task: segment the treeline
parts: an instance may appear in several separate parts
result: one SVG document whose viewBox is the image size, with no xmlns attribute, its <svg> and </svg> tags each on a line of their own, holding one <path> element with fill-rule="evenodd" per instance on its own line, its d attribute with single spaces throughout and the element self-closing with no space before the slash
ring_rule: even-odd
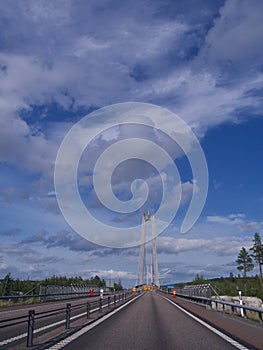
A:
<svg viewBox="0 0 263 350">
<path fill-rule="evenodd" d="M 106 287 L 106 283 L 104 279 L 100 279 L 100 277 L 96 275 L 95 277 L 91 277 L 90 279 L 84 279 L 80 276 L 70 277 L 69 278 L 65 276 L 56 276 L 54 275 L 50 277 L 43 280 L 41 284 L 55 285 L 64 286 L 69 286 L 73 284 L 83 284 L 92 285 L 100 287 Z"/>
<path fill-rule="evenodd" d="M 238 295 L 238 291 L 241 290 L 243 295 L 248 296 L 252 296 L 257 297 L 263 300 L 263 290 L 261 282 L 259 276 L 247 277 L 246 278 L 239 276 L 235 277 L 231 272 L 230 277 L 226 278 L 221 277 L 218 281 L 211 281 L 212 286 L 214 286 L 215 290 L 221 295 L 226 295 L 233 296 Z"/>
<path fill-rule="evenodd" d="M 237 269 L 242 275 L 242 277 L 239 273 L 236 277 L 231 271 L 229 277 L 223 277 L 211 279 L 205 279 L 201 274 L 197 274 L 192 282 L 186 283 L 177 284 L 178 287 L 182 287 L 188 285 L 210 284 L 216 293 L 220 295 L 226 295 L 233 296 L 237 295 L 240 289 L 244 295 L 249 296 L 254 296 L 259 298 L 263 300 L 263 281 L 262 276 L 263 254 L 263 246 L 260 234 L 259 233 L 255 233 L 253 238 L 252 245 L 248 250 L 244 247 L 241 248 L 236 261 Z M 259 275 L 253 276 L 248 276 L 249 272 L 253 271 L 255 266 L 258 266 L 259 270 Z"/>
<path fill-rule="evenodd" d="M 258 275 L 250 277 L 242 277 L 239 273 L 236 277 L 232 274 L 234 273 L 230 273 L 229 277 L 223 277 L 211 279 L 206 279 L 201 275 L 197 274 L 195 278 L 192 282 L 186 285 L 210 284 L 214 290 L 214 293 L 221 295 L 236 296 L 241 289 L 243 296 L 254 296 L 259 298 L 263 300 L 263 287 L 259 276 Z M 177 286 L 183 286 L 183 284 Z"/>
<path fill-rule="evenodd" d="M 15 295 L 35 294 L 39 294 L 40 285 L 46 285 L 69 286 L 75 284 L 85 284 L 94 286 L 99 287 L 106 287 L 106 280 L 102 279 L 97 275 L 88 279 L 84 279 L 80 276 L 71 277 L 61 276 L 56 276 L 54 275 L 48 278 L 41 280 L 36 281 L 28 280 L 16 279 L 12 278 L 11 273 L 8 273 L 0 283 L 0 296 Z M 118 283 L 114 283 L 114 290 L 123 290 L 120 280 Z"/>
</svg>

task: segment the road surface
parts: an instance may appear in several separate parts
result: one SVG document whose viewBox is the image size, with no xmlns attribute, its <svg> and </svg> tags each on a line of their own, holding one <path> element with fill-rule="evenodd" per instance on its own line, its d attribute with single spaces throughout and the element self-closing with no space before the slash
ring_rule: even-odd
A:
<svg viewBox="0 0 263 350">
<path fill-rule="evenodd" d="M 77 349 L 86 350 L 105 350 L 112 349 L 116 350 L 143 349 L 160 350 L 164 349 L 193 350 L 203 349 L 224 350 L 232 350 L 237 348 L 181 311 L 161 296 L 153 291 L 148 292 L 125 308 L 65 346 L 66 343 L 49 348 L 54 349 L 73 350 Z"/>
</svg>

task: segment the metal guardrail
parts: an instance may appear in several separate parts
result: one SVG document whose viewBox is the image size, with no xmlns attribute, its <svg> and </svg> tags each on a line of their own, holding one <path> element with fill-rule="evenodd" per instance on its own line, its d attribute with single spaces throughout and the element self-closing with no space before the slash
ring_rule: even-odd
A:
<svg viewBox="0 0 263 350">
<path fill-rule="evenodd" d="M 218 312 L 218 304 L 222 304 L 223 312 L 225 312 L 225 305 L 230 306 L 231 308 L 231 313 L 234 314 L 235 310 L 235 308 L 242 310 L 243 310 L 244 314 L 244 318 L 247 318 L 247 314 L 246 311 L 252 311 L 258 314 L 258 319 L 261 324 L 263 323 L 262 315 L 263 313 L 263 308 L 258 308 L 251 306 L 243 305 L 235 303 L 229 302 L 225 302 L 225 301 L 212 298 L 211 299 L 211 303 L 215 303 L 216 305 L 216 309 Z"/>
<path fill-rule="evenodd" d="M 210 284 L 203 284 L 199 285 L 193 285 L 185 286 L 182 288 L 176 288 L 177 292 L 177 293 L 186 295 L 190 296 L 194 295 L 195 296 L 199 296 L 209 298 L 211 297 L 212 289 Z"/>
<path fill-rule="evenodd" d="M 225 312 L 225 306 L 229 306 L 231 309 L 231 314 L 234 314 L 235 310 L 236 309 L 243 310 L 244 316 L 244 318 L 247 318 L 247 311 L 252 311 L 258 314 L 258 320 L 262 325 L 263 323 L 263 308 L 257 308 L 252 306 L 248 306 L 243 304 L 239 304 L 225 301 L 218 299 L 205 297 L 197 296 L 191 295 L 193 296 L 185 295 L 186 294 L 177 293 L 177 296 L 180 297 L 194 301 L 200 303 L 212 306 L 212 303 L 215 303 L 216 307 L 216 311 L 220 311 L 218 309 L 218 305 L 222 305 L 223 312 Z"/>
<path fill-rule="evenodd" d="M 89 292 L 72 292 L 68 293 L 61 293 L 39 294 L 23 295 L 7 296 L 0 296 L 0 301 L 6 301 L 8 302 L 8 306 L 11 306 L 13 301 L 15 302 L 20 300 L 19 304 L 22 305 L 24 301 L 28 300 L 31 301 L 27 304 L 31 304 L 37 301 L 38 299 L 38 302 L 49 302 L 61 300 L 72 299 L 72 297 L 79 298 L 81 298 L 90 297 Z M 101 292 L 93 292 L 95 293 L 91 296 L 99 296 Z M 110 292 L 104 292 L 105 295 L 110 294 Z"/>
<path fill-rule="evenodd" d="M 70 328 L 71 321 L 77 318 L 83 317 L 90 318 L 90 314 L 97 311 L 101 313 L 103 309 L 107 307 L 109 310 L 112 305 L 114 306 L 118 303 L 127 299 L 130 299 L 138 294 L 130 291 L 126 291 L 128 292 L 113 295 L 94 301 L 87 301 L 87 302 L 74 305 L 71 305 L 71 303 L 67 303 L 65 307 L 53 309 L 49 311 L 37 312 L 33 309 L 29 310 L 27 315 L 0 320 L 0 329 L 15 326 L 27 322 L 26 347 L 33 347 L 33 342 L 34 334 L 45 330 L 54 326 L 51 324 L 35 330 L 35 324 L 37 320 L 44 319 L 52 316 L 65 315 L 64 320 L 56 322 L 56 325 L 65 323 L 65 328 L 66 330 Z M 72 317 L 72 312 L 78 309 L 83 309 L 83 312 Z"/>
</svg>

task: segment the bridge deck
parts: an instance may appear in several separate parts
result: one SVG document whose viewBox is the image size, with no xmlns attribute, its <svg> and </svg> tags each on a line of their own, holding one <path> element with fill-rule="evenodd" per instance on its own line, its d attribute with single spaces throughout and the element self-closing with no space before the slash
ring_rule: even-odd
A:
<svg viewBox="0 0 263 350">
<path fill-rule="evenodd" d="M 82 349 L 91 349 L 95 350 L 100 349 L 154 349 L 158 350 L 163 349 L 186 349 L 184 350 L 199 349 L 228 350 L 237 348 L 236 346 L 223 339 L 184 313 L 161 296 L 154 292 L 148 292 L 132 304 L 64 347 L 65 350 Z M 199 308 L 199 312 L 210 313 L 217 314 L 214 312 L 209 312 L 202 308 Z M 227 316 L 221 315 L 221 326 Z M 260 335 L 262 336 L 262 328 L 256 327 Z M 244 346 L 239 349 L 246 349 Z"/>
</svg>

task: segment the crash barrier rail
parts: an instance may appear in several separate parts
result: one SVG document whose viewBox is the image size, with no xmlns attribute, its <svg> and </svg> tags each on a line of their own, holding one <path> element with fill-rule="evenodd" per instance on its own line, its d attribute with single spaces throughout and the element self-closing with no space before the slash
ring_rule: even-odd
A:
<svg viewBox="0 0 263 350">
<path fill-rule="evenodd" d="M 22 338 L 26 337 L 26 347 L 33 347 L 33 339 L 35 333 L 43 332 L 48 329 L 53 327 L 58 326 L 64 323 L 65 325 L 65 330 L 70 329 L 71 321 L 83 317 L 90 318 L 90 314 L 97 311 L 101 313 L 104 307 L 110 309 L 111 306 L 121 302 L 122 301 L 126 301 L 139 294 L 140 293 L 133 293 L 130 291 L 125 291 L 127 292 L 112 295 L 108 295 L 107 297 L 94 301 L 89 301 L 81 303 L 75 305 L 71 305 L 71 303 L 67 303 L 66 307 L 62 307 L 50 310 L 49 311 L 37 312 L 33 309 L 29 310 L 27 315 L 0 320 L 0 329 L 2 329 L 27 323 L 27 332 L 19 336 L 13 338 L 13 341 Z M 52 316 L 58 316 L 62 319 L 54 323 L 48 324 L 35 330 L 35 325 L 36 321 L 46 319 Z M 7 340 L 0 343 L 6 344 L 12 342 L 12 338 Z M 73 316 L 72 314 L 82 310 L 84 311 Z"/>
<path fill-rule="evenodd" d="M 185 286 L 182 288 L 176 288 L 177 294 L 181 294 L 191 296 L 197 296 L 207 298 L 211 298 L 212 290 L 212 288 L 210 284 L 203 284 L 199 285 L 193 285 Z"/>
<path fill-rule="evenodd" d="M 39 294 L 43 296 L 39 298 L 42 301 L 48 301 L 53 299 L 53 295 L 56 295 L 55 299 L 63 299 L 63 295 L 70 293 L 70 295 L 79 295 L 79 293 L 84 293 L 84 295 L 90 293 L 91 291 L 94 293 L 99 293 L 102 287 L 101 287 L 94 285 L 90 285 L 82 283 L 80 284 L 75 284 L 71 284 L 66 286 L 54 285 L 44 284 L 40 284 L 39 289 Z M 110 292 L 110 289 L 107 287 L 103 287 L 104 293 L 104 294 Z"/>
<path fill-rule="evenodd" d="M 205 297 L 194 295 L 190 295 L 179 293 L 181 292 L 175 294 L 179 297 L 207 305 L 212 306 L 212 303 L 215 303 L 215 307 L 216 311 L 219 311 L 218 305 L 222 305 L 222 312 L 225 313 L 226 311 L 226 306 L 229 306 L 231 315 L 235 313 L 235 311 L 239 310 L 242 317 L 247 318 L 247 311 L 252 311 L 256 313 L 258 317 L 259 324 L 263 324 L 263 308 L 257 308 L 252 306 L 248 306 L 240 303 L 236 303 L 224 301 L 220 299 Z M 173 292 L 169 292 L 170 295 Z"/>
<path fill-rule="evenodd" d="M 38 302 L 50 302 L 59 300 L 63 300 L 75 298 L 83 298 L 88 297 L 90 296 L 89 292 L 71 292 L 67 293 L 60 293 L 38 294 L 27 295 L 5 296 L 0 296 L 0 301 L 7 301 L 7 306 L 28 304 L 32 304 Z M 94 292 L 92 296 L 99 296 L 100 292 L 99 291 L 95 292 Z M 110 294 L 110 292 L 104 292 L 104 294 Z"/>
</svg>

